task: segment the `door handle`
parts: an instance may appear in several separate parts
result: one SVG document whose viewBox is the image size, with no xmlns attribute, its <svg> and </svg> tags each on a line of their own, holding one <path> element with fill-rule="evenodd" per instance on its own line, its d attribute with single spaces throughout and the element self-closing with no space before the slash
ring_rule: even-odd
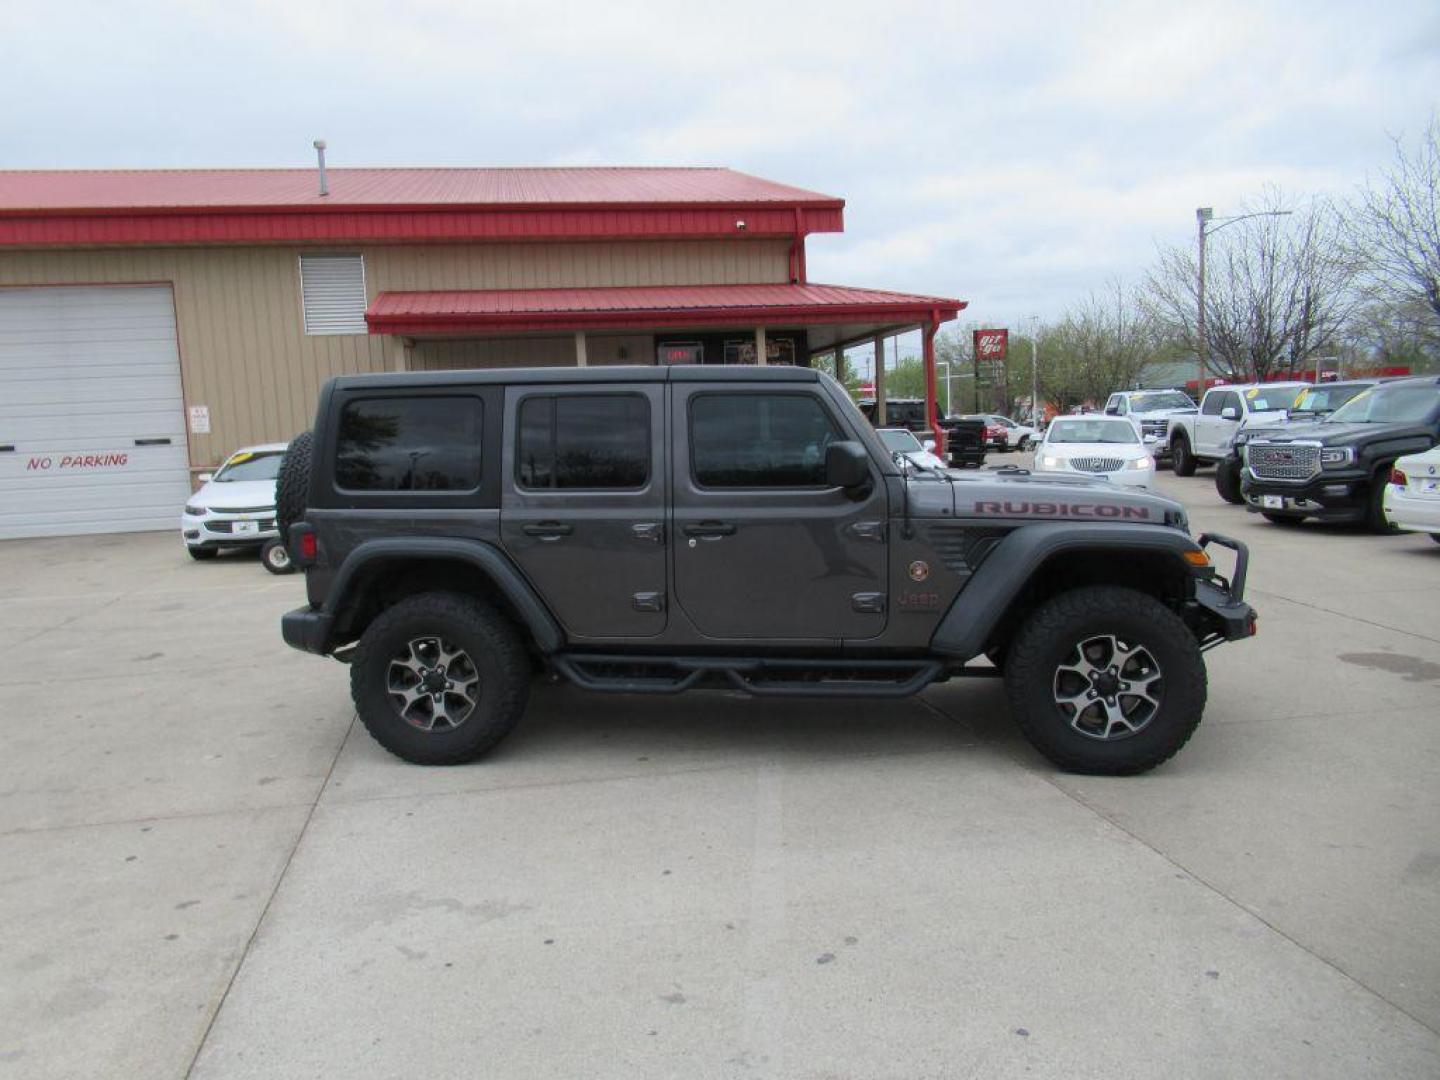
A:
<svg viewBox="0 0 1440 1080">
<path fill-rule="evenodd" d="M 525 535 L 539 538 L 543 541 L 553 541 L 572 534 L 574 530 L 572 525 L 557 522 L 542 522 L 531 524 L 522 525 L 522 531 Z"/>
<path fill-rule="evenodd" d="M 736 526 L 732 523 L 713 521 L 704 521 L 699 523 L 683 525 L 683 531 L 686 536 L 699 538 L 712 539 L 732 535 L 736 532 Z"/>
</svg>

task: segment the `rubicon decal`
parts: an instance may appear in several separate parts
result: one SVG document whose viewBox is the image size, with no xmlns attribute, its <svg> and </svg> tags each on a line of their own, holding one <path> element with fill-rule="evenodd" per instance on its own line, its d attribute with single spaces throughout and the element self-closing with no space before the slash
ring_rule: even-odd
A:
<svg viewBox="0 0 1440 1080">
<path fill-rule="evenodd" d="M 978 501 L 973 504 L 974 513 L 984 515 L 1048 517 L 1092 519 L 1154 520 L 1149 508 L 1142 506 L 1082 503 L 1070 504 L 1046 502 L 1007 501 Z"/>
</svg>

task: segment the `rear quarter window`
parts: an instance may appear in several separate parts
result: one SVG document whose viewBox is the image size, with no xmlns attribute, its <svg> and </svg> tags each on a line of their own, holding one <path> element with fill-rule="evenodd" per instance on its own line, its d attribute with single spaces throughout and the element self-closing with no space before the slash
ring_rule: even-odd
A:
<svg viewBox="0 0 1440 1080">
<path fill-rule="evenodd" d="M 339 419 L 335 461 L 335 483 L 340 490 L 360 492 L 448 491 L 465 492 L 477 490 L 481 481 L 483 410 L 480 398 L 456 395 L 373 398 L 348 401 L 342 408 Z"/>
</svg>

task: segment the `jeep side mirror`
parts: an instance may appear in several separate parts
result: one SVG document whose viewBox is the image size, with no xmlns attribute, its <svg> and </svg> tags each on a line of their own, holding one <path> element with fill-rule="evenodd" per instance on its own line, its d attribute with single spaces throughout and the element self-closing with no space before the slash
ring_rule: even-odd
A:
<svg viewBox="0 0 1440 1080">
<path fill-rule="evenodd" d="M 848 489 L 857 489 L 871 480 L 867 454 L 862 445 L 854 441 L 839 441 L 827 446 L 825 454 L 825 479 L 827 485 Z"/>
<path fill-rule="evenodd" d="M 1234 420 L 1238 419 L 1238 410 L 1233 406 L 1226 406 L 1221 410 L 1220 417 L 1226 420 Z"/>
</svg>

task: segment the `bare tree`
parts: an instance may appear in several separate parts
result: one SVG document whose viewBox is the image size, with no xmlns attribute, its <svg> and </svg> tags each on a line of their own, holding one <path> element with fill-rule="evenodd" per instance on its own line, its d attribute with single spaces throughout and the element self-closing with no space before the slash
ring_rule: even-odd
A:
<svg viewBox="0 0 1440 1080">
<path fill-rule="evenodd" d="M 1361 190 L 1356 211 L 1356 231 L 1378 299 L 1404 312 L 1427 311 L 1430 319 L 1429 336 L 1440 340 L 1440 115 L 1432 114 L 1427 130 L 1412 153 L 1396 138 L 1394 162 Z"/>
<path fill-rule="evenodd" d="M 1342 220 L 1333 206 L 1320 200 L 1285 217 L 1273 216 L 1284 204 L 1282 193 L 1272 188 L 1258 204 L 1244 208 L 1255 216 L 1214 230 L 1207 265 L 1206 312 L 1206 356 L 1210 372 L 1228 378 L 1263 379 L 1272 373 L 1303 373 L 1311 357 L 1333 351 L 1348 320 L 1362 300 L 1357 287 L 1357 261 L 1345 237 Z M 1187 247 L 1162 248 L 1159 262 L 1146 281 L 1150 309 L 1169 331 L 1188 342 L 1193 352 L 1197 343 L 1198 272 L 1197 253 Z"/>
<path fill-rule="evenodd" d="M 1089 298 L 1041 335 L 1042 370 L 1053 395 L 1064 404 L 1101 401 L 1111 392 L 1134 385 L 1151 358 L 1159 337 L 1156 323 L 1136 292 L 1113 280 L 1103 294 L 1092 293 Z"/>
</svg>

